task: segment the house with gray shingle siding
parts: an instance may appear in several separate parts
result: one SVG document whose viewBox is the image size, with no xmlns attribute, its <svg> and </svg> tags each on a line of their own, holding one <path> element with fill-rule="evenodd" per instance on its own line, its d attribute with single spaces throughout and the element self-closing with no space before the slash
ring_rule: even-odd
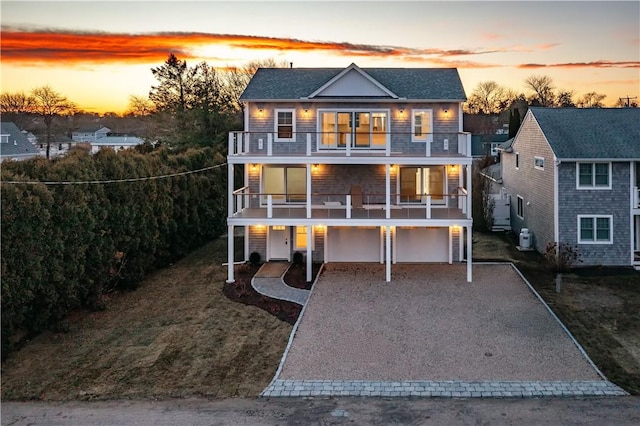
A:
<svg viewBox="0 0 640 426">
<path fill-rule="evenodd" d="M 2 122 L 0 126 L 0 162 L 7 160 L 23 160 L 37 157 L 39 152 L 35 145 L 29 141 L 26 134 L 21 132 L 17 126 L 12 122 Z"/>
<path fill-rule="evenodd" d="M 344 68 L 290 68 L 258 69 L 240 99 L 244 104 L 244 130 L 229 134 L 229 198 L 228 212 L 229 258 L 228 281 L 234 281 L 234 227 L 242 227 L 245 235 L 244 260 L 256 251 L 266 261 L 291 260 L 294 253 L 301 252 L 306 259 L 309 280 L 312 262 L 372 262 L 385 264 L 385 281 L 391 281 L 392 265 L 399 262 L 428 262 L 449 263 L 467 261 L 467 280 L 472 280 L 471 249 L 471 136 L 462 131 L 462 103 L 467 99 L 456 69 L 361 68 L 354 64 Z M 235 168 L 243 170 L 242 181 L 234 182 Z"/>
<path fill-rule="evenodd" d="M 511 227 L 518 234 L 522 228 L 528 228 L 532 233 L 533 247 L 542 253 L 549 243 L 562 243 L 577 247 L 584 265 L 640 266 L 640 109 L 612 108 L 577 109 L 573 108 L 531 108 L 527 113 L 515 138 L 502 148 L 502 189 L 511 196 Z"/>
</svg>

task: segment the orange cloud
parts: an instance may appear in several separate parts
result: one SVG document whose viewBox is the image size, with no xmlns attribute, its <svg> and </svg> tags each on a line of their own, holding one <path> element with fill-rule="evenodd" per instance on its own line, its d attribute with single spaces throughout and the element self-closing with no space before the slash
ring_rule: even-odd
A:
<svg viewBox="0 0 640 426">
<path fill-rule="evenodd" d="M 598 60 L 600 61 L 584 62 L 558 63 L 556 64 L 539 64 L 535 63 L 521 64 L 516 67 L 521 68 L 640 68 L 640 62 L 636 61 L 612 61 Z"/>
<path fill-rule="evenodd" d="M 0 45 L 2 52 L 2 60 L 6 62 L 29 64 L 64 62 L 68 64 L 91 63 L 156 63 L 165 60 L 170 51 L 183 59 L 191 59 L 197 56 L 195 51 L 199 48 L 212 45 L 222 45 L 235 48 L 255 50 L 298 51 L 323 51 L 342 56 L 379 57 L 394 57 L 407 62 L 430 59 L 435 61 L 439 58 L 486 54 L 525 50 L 523 47 L 500 48 L 488 50 L 476 49 L 460 49 L 448 50 L 433 48 L 422 49 L 393 46 L 358 44 L 343 42 L 310 41 L 295 39 L 227 34 L 172 32 L 137 34 L 52 30 L 33 30 L 10 27 L 2 27 Z M 488 67 L 494 65 L 478 64 L 466 61 L 468 67 Z"/>
</svg>

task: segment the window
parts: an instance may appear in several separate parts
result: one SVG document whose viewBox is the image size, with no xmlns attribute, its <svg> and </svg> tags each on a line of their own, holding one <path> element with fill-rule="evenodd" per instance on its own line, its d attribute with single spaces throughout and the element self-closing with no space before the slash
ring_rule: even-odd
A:
<svg viewBox="0 0 640 426">
<path fill-rule="evenodd" d="M 577 163 L 577 189 L 611 189 L 611 182 L 610 178 L 611 172 L 611 163 Z"/>
<path fill-rule="evenodd" d="M 542 157 L 535 156 L 534 159 L 534 167 L 535 169 L 544 170 L 544 158 Z"/>
<path fill-rule="evenodd" d="M 262 168 L 263 172 L 263 194 L 261 202 L 264 204 L 268 203 L 266 194 L 271 194 L 272 198 L 273 204 L 302 203 L 306 202 L 306 169 L 303 167 L 276 167 L 266 166 Z"/>
<path fill-rule="evenodd" d="M 286 141 L 294 141 L 295 129 L 295 109 L 275 109 L 275 141 L 279 142 Z"/>
<path fill-rule="evenodd" d="M 524 200 L 522 196 L 517 195 L 517 215 L 520 219 L 524 219 Z"/>
<path fill-rule="evenodd" d="M 319 127 L 321 134 L 321 146 L 324 148 L 346 148 L 348 142 L 351 148 L 382 149 L 386 148 L 387 138 L 387 112 L 379 111 L 325 111 L 319 111 Z"/>
<path fill-rule="evenodd" d="M 517 151 L 515 154 L 515 168 L 518 169 L 519 169 L 519 154 Z"/>
<path fill-rule="evenodd" d="M 425 195 L 431 194 L 431 204 L 446 204 L 446 199 L 445 195 L 446 189 L 446 170 L 444 166 L 433 166 L 429 167 L 404 167 L 400 168 L 400 202 L 405 203 L 425 203 L 426 199 Z"/>
<path fill-rule="evenodd" d="M 425 110 L 413 110 L 412 115 L 412 133 L 411 137 L 413 142 L 433 142 L 433 128 L 432 111 L 430 108 Z"/>
<path fill-rule="evenodd" d="M 307 250 L 307 226 L 295 226 L 294 250 Z M 311 249 L 314 250 L 313 228 L 312 231 L 312 245 Z"/>
<path fill-rule="evenodd" d="M 612 231 L 612 215 L 593 216 L 578 215 L 578 244 L 613 244 Z"/>
</svg>

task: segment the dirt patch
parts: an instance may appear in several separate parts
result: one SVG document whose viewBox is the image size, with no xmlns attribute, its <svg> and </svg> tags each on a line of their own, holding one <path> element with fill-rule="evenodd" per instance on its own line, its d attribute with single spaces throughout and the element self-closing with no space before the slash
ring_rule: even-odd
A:
<svg viewBox="0 0 640 426">
<path fill-rule="evenodd" d="M 305 290 L 310 290 L 319 272 L 322 265 L 321 263 L 312 263 L 312 278 L 311 282 L 306 282 L 306 266 L 302 265 L 292 264 L 285 274 L 283 278 L 286 284 L 292 287 Z"/>
<path fill-rule="evenodd" d="M 29 342 L 2 364 L 2 399 L 83 400 L 124 398 L 145 399 L 199 396 L 214 398 L 241 397 L 256 397 L 273 378 L 286 344 L 292 327 L 264 310 L 231 301 L 222 293 L 226 275 L 226 237 L 206 245 L 171 267 L 158 271 L 147 278 L 136 291 L 111 295 L 104 312 L 75 312 L 69 318 L 69 331 L 65 333 L 45 333 Z"/>
<path fill-rule="evenodd" d="M 476 233 L 474 237 L 473 260 L 492 259 L 500 259 L 514 262 L 527 279 L 565 325 L 608 379 L 635 395 L 640 393 L 640 273 L 627 268 L 578 268 L 571 273 L 563 275 L 563 283 L 560 293 L 556 293 L 555 274 L 545 267 L 543 255 L 535 252 L 521 252 L 514 248 L 517 244 L 516 235 L 500 233 L 484 234 Z"/>
</svg>

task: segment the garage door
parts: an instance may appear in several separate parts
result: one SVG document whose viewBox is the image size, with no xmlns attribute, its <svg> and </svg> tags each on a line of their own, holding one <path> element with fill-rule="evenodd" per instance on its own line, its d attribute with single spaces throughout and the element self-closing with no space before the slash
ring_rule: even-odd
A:
<svg viewBox="0 0 640 426">
<path fill-rule="evenodd" d="M 380 230 L 376 227 L 369 228 L 355 227 L 329 227 L 327 233 L 327 261 L 332 262 L 380 262 Z"/>
<path fill-rule="evenodd" d="M 397 228 L 396 243 L 396 262 L 448 262 L 448 228 Z"/>
</svg>

